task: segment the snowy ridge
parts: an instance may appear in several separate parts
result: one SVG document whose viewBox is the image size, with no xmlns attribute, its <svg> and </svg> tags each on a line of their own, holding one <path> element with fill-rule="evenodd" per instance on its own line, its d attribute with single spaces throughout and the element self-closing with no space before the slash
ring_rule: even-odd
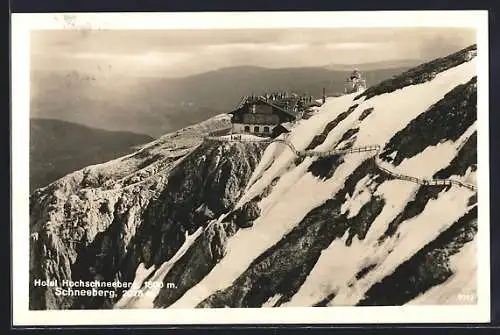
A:
<svg viewBox="0 0 500 335">
<path fill-rule="evenodd" d="M 324 142 L 312 150 L 305 149 L 315 134 L 320 133 L 327 123 L 346 110 L 352 102 L 352 96 L 329 99 L 312 118 L 299 122 L 288 136 L 271 141 L 237 206 L 241 206 L 261 193 L 273 180 L 278 179 L 270 194 L 260 201 L 261 214 L 250 229 L 241 230 L 228 240 L 226 256 L 195 286 L 189 290 L 170 307 L 176 308 L 194 307 L 211 295 L 231 287 L 257 257 L 270 248 L 297 226 L 307 213 L 334 196 L 344 185 L 345 180 L 362 162 L 374 157 L 378 168 L 393 178 L 381 184 L 371 196 L 380 196 L 387 203 L 371 225 L 364 240 L 360 240 L 355 236 L 350 245 L 346 246 L 347 235 L 335 241 L 324 251 L 301 288 L 286 305 L 300 306 L 311 305 L 330 294 L 336 295 L 328 304 L 333 305 L 352 305 L 358 303 L 369 288 L 392 272 L 467 212 L 469 199 L 476 190 L 476 186 L 456 178 L 436 179 L 426 177 L 447 166 L 476 127 L 474 123 L 458 140 L 440 143 L 432 150 L 428 149 L 406 161 L 397 169 L 377 158 L 382 146 L 396 133 L 455 87 L 470 80 L 475 74 L 475 58 L 462 64 L 438 74 L 431 80 L 421 84 L 404 87 L 394 92 L 373 97 L 367 101 L 356 101 L 353 112 L 341 121 L 328 134 Z M 387 230 L 387 224 L 400 213 L 422 185 L 449 186 L 440 193 L 437 199 L 431 199 L 420 214 L 403 222 L 394 236 L 384 240 L 383 245 L 378 245 L 377 238 Z M 308 168 L 317 158 L 340 156 L 344 159 L 328 180 L 321 180 L 308 173 Z M 352 216 L 368 201 L 366 192 L 358 192 L 347 206 Z M 337 149 L 345 132 L 353 128 L 359 128 L 353 146 L 348 149 Z M 356 279 L 355 275 L 367 266 L 374 268 L 361 279 Z M 360 115 L 368 108 L 375 108 L 376 112 L 372 113 L 360 121 Z M 304 158 L 296 167 L 291 163 L 298 157 Z M 438 226 L 426 224 L 439 218 Z M 291 150 L 280 149 L 278 143 L 282 144 Z M 450 209 L 442 214 L 443 206 Z M 451 153 L 442 156 L 443 150 Z M 425 161 L 433 164 L 421 165 Z M 273 297 L 266 305 L 275 301 Z M 413 233 L 418 231 L 418 239 Z"/>
</svg>

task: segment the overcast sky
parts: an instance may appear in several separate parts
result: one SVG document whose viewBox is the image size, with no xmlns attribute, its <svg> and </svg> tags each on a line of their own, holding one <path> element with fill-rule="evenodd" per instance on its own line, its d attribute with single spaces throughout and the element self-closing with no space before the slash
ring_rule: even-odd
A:
<svg viewBox="0 0 500 335">
<path fill-rule="evenodd" d="M 32 32 L 31 50 L 33 70 L 69 71 L 75 70 L 91 74 L 106 71 L 134 76 L 154 76 L 175 77 L 189 75 L 225 67 L 244 65 L 252 65 L 276 68 L 281 67 L 323 66 L 329 64 L 357 64 L 384 61 L 414 59 L 424 60 L 443 56 L 475 43 L 475 31 L 471 29 L 457 28 L 337 28 L 331 29 L 203 30 L 122 31 L 77 31 L 65 30 Z"/>
</svg>

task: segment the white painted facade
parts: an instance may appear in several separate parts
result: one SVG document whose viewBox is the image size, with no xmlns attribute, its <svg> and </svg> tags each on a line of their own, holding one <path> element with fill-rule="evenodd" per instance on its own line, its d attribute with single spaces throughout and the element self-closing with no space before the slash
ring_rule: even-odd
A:
<svg viewBox="0 0 500 335">
<path fill-rule="evenodd" d="M 262 135 L 270 135 L 273 129 L 276 125 L 274 124 L 251 124 L 233 123 L 232 126 L 232 133 L 246 133 Z"/>
</svg>

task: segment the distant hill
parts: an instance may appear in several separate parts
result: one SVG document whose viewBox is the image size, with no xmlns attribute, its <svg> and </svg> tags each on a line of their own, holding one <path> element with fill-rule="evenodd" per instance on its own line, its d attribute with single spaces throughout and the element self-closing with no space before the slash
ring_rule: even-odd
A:
<svg viewBox="0 0 500 335">
<path fill-rule="evenodd" d="M 92 128 L 73 123 L 51 119 L 30 119 L 30 192 L 37 188 L 42 187 L 58 179 L 71 172 L 89 165 L 100 163 L 116 158 L 137 150 L 136 146 L 149 142 L 154 139 L 147 135 L 125 132 L 115 132 Z"/>
<path fill-rule="evenodd" d="M 166 93 L 176 82 L 161 83 L 158 78 L 132 78 L 125 74 L 111 77 L 101 76 L 88 76 L 75 72 L 67 74 L 44 71 L 38 71 L 31 74 L 32 90 L 32 96 L 30 110 L 30 116 L 34 118 L 45 118 L 62 120 L 101 129 L 116 131 L 129 131 L 157 137 L 195 123 L 198 123 L 210 117 L 222 113 L 208 106 L 191 105 L 171 102 Z"/>
<path fill-rule="evenodd" d="M 368 71 L 384 69 L 391 69 L 410 68 L 418 65 L 424 62 L 422 59 L 405 59 L 401 60 L 392 60 L 375 62 L 359 64 L 354 65 L 336 64 L 330 64 L 324 67 L 330 70 L 337 71 L 348 71 L 356 68 L 360 71 Z"/>
<path fill-rule="evenodd" d="M 131 78 L 125 74 L 113 77 L 88 76 L 74 71 L 66 74 L 40 71 L 31 74 L 34 94 L 31 103 L 31 117 L 58 119 L 109 130 L 123 130 L 147 134 L 156 137 L 204 120 L 218 114 L 230 111 L 243 95 L 271 90 L 285 90 L 321 96 L 324 86 L 329 94 L 343 91 L 344 81 L 351 69 L 335 71 L 320 67 L 286 68 L 276 69 L 248 66 L 226 68 L 181 78 Z M 407 69 L 404 67 L 363 71 L 369 85 L 373 85 Z"/>
<path fill-rule="evenodd" d="M 198 104 L 207 104 L 218 110 L 228 111 L 235 106 L 241 96 L 252 93 L 258 94 L 272 90 L 286 90 L 295 92 L 299 94 L 305 93 L 320 97 L 324 86 L 328 92 L 343 92 L 345 79 L 352 70 L 334 71 L 321 67 L 285 68 L 273 69 L 251 66 L 226 68 L 178 79 L 175 86 L 165 93 L 171 101 L 179 101 L 194 100 Z M 373 70 L 363 73 L 369 85 L 373 85 L 402 72 L 408 68 L 397 68 Z"/>
</svg>

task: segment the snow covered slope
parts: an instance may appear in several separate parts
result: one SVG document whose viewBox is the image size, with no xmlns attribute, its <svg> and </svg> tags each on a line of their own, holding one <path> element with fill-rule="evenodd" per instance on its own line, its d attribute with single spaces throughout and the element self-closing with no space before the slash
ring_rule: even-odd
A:
<svg viewBox="0 0 500 335">
<path fill-rule="evenodd" d="M 258 306 L 277 295 L 282 295 L 275 305 L 296 306 L 310 306 L 330 297 L 326 305 L 353 305 L 361 302 L 372 287 L 395 274 L 396 270 L 472 210 L 473 191 L 457 187 L 430 187 L 387 178 L 374 167 L 369 153 L 323 159 L 309 157 L 298 163 L 290 150 L 283 150 L 282 144 L 274 143 L 266 150 L 240 203 L 248 201 L 261 193 L 274 180 L 278 180 L 272 191 L 257 203 L 263 213 L 255 221 L 251 229 L 239 231 L 228 241 L 227 254 L 204 279 L 175 302 L 171 307 L 220 306 Z M 459 153 L 460 145 L 470 139 L 475 129 L 475 108 L 470 108 L 476 100 L 461 94 L 461 100 L 452 105 L 458 115 L 446 118 L 444 113 L 453 113 L 454 109 L 441 111 L 434 116 L 432 107 L 459 85 L 474 89 L 475 59 L 469 61 L 437 74 L 432 80 L 416 85 L 406 86 L 388 94 L 378 95 L 366 100 L 362 97 L 353 102 L 354 95 L 330 99 L 315 116 L 298 124 L 288 138 L 297 150 L 303 150 L 329 121 L 341 119 L 314 149 L 324 151 L 343 146 L 347 136 L 351 146 L 378 144 L 385 148 L 384 153 L 393 150 L 391 141 L 398 132 L 407 133 L 407 137 L 419 136 L 421 150 L 413 155 L 393 151 L 406 158 L 399 164 L 386 163 L 392 170 L 422 178 L 429 177 L 446 168 Z M 426 129 L 410 126 L 427 117 L 431 120 L 421 126 L 439 122 L 438 127 L 449 128 L 443 132 L 452 136 L 440 138 L 438 143 L 427 143 Z M 309 252 L 302 261 L 311 262 L 306 272 L 303 265 L 290 259 L 325 238 L 329 239 L 314 256 Z M 427 199 L 417 216 L 406 214 L 414 211 L 411 203 L 421 198 Z M 325 222 L 309 240 L 304 236 L 310 225 L 317 225 L 322 218 Z M 279 286 L 292 285 L 293 279 L 301 282 L 285 290 Z M 469 253 L 469 264 L 475 265 L 474 253 Z M 295 263 L 276 268 L 276 262 Z M 399 219 L 396 229 L 395 220 L 402 215 L 409 216 L 406 220 Z M 388 304 L 406 302 L 402 296 L 398 301 L 387 301 Z M 360 120 L 362 113 L 371 109 L 371 114 Z M 315 218 L 316 211 L 325 208 L 320 218 Z M 457 170 L 454 178 L 465 178 Z M 461 125 L 454 121 L 467 123 Z"/>
<path fill-rule="evenodd" d="M 477 200 L 475 189 L 456 184 L 428 185 L 423 180 L 452 180 L 475 186 L 476 156 L 476 47 L 472 46 L 450 56 L 427 63 L 401 74 L 363 92 L 329 99 L 309 118 L 296 123 L 291 132 L 273 143 L 218 140 L 209 141 L 183 160 L 191 174 L 196 162 L 204 161 L 208 170 L 194 178 L 174 168 L 167 177 L 169 181 L 161 192 L 148 200 L 152 209 L 136 216 L 140 230 L 121 251 L 120 262 L 113 261 L 112 272 L 100 273 L 104 278 L 134 281 L 135 287 L 146 294 L 132 298 L 121 295 L 96 307 L 133 308 L 260 307 L 357 305 L 458 304 L 474 303 L 476 262 Z M 320 153 L 378 145 L 379 150 L 325 155 Z M 186 192 L 204 192 L 203 196 L 188 200 L 183 211 L 180 199 L 188 199 Z M 69 308 L 90 308 L 89 302 L 69 302 Z M 226 184 L 228 173 L 241 181 Z M 196 183 L 211 186 L 201 190 Z M 126 223 L 115 219 L 117 227 Z M 48 271 L 47 279 L 56 275 Z M 74 272 L 69 276 L 79 278 Z"/>
</svg>

